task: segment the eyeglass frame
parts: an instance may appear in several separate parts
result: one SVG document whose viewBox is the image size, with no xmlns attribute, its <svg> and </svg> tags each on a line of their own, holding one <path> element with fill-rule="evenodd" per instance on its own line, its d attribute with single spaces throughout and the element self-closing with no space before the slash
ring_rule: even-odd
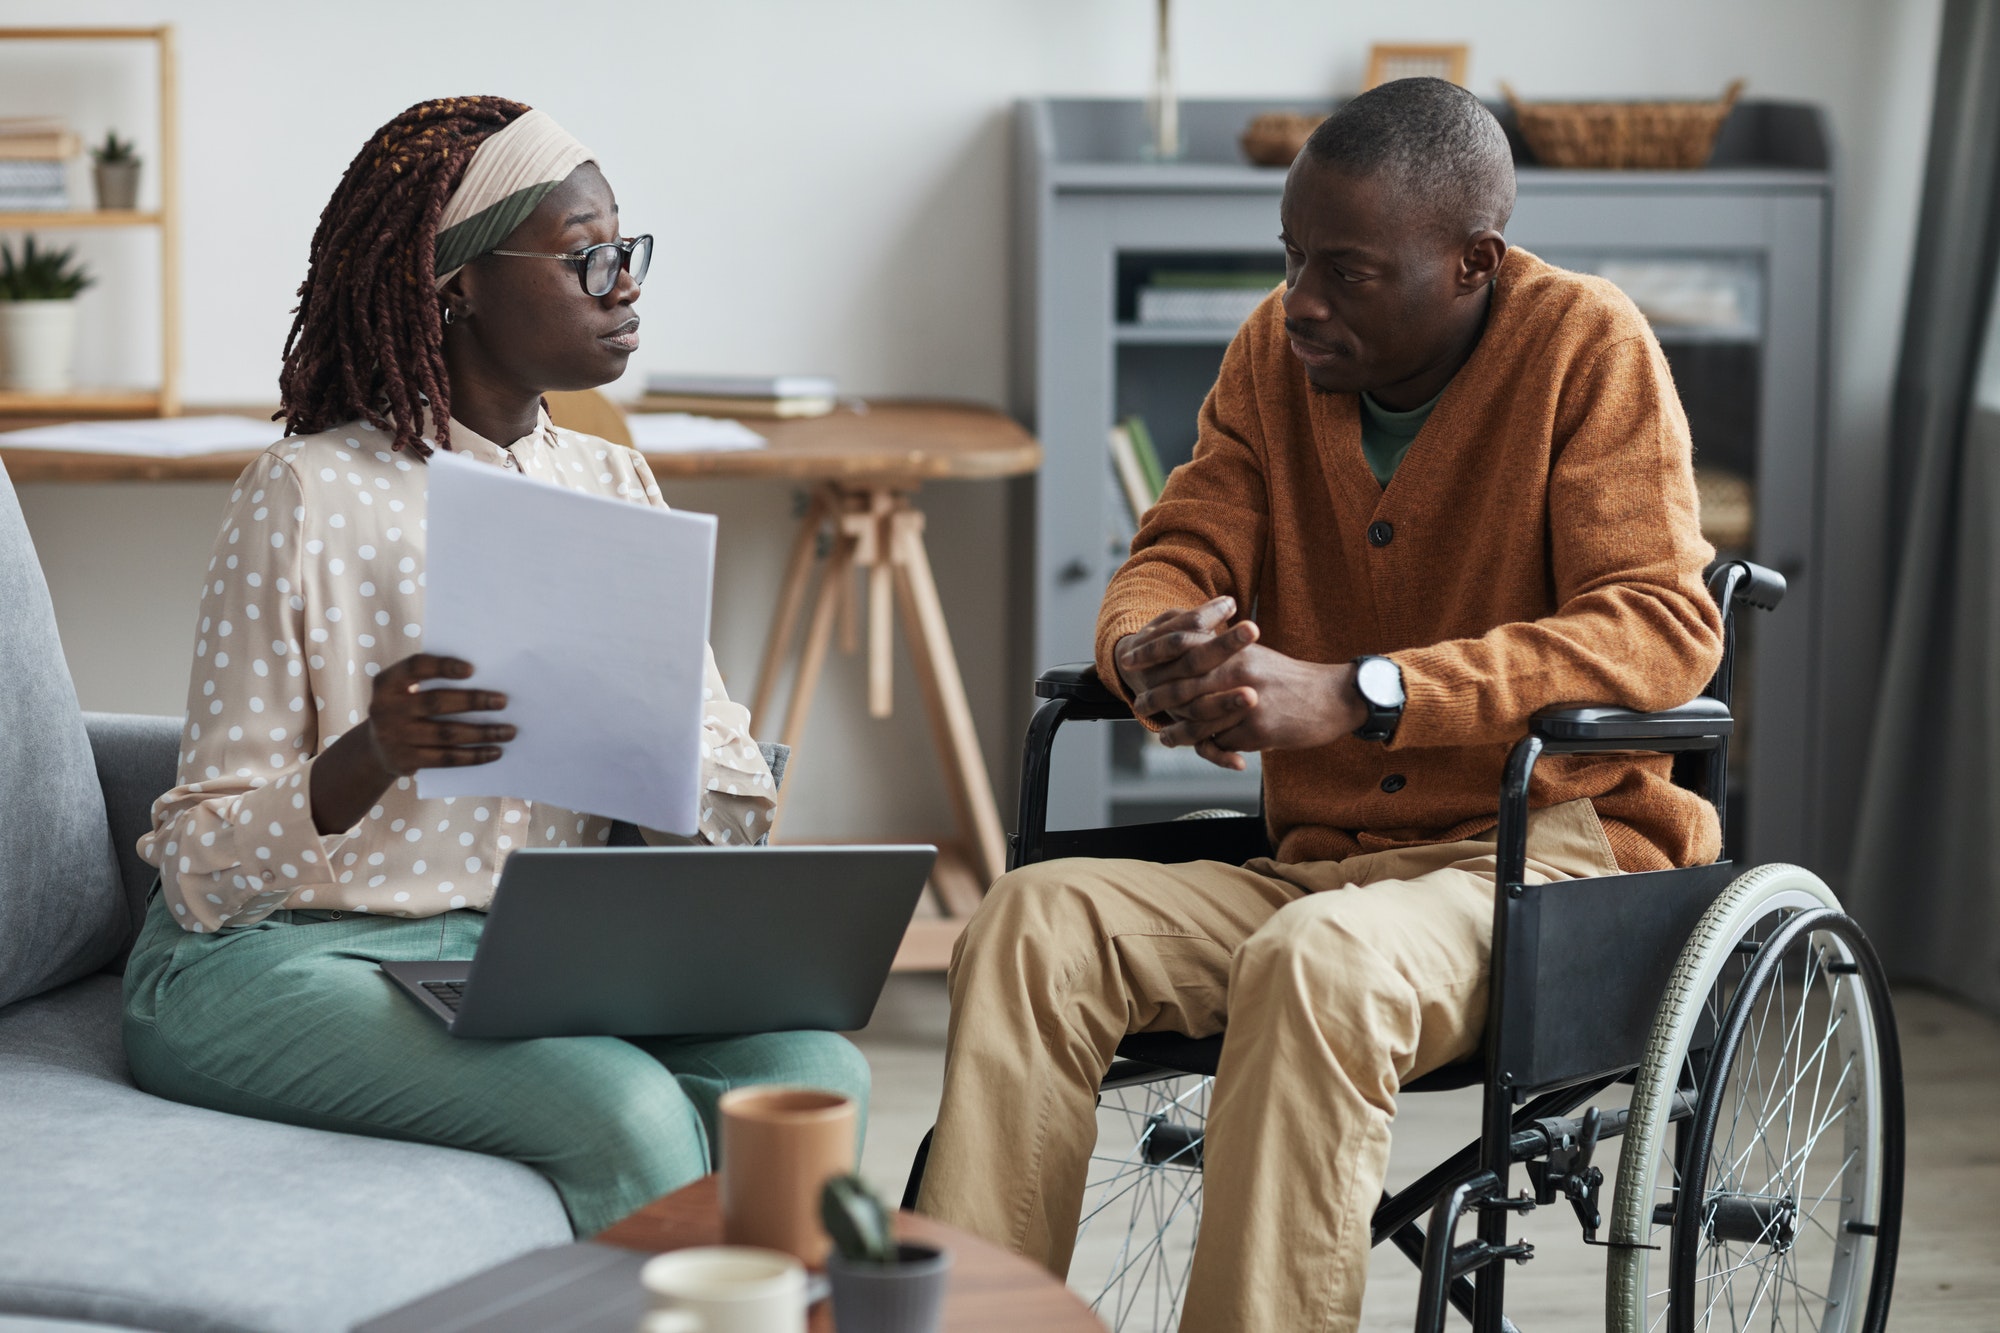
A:
<svg viewBox="0 0 2000 1333">
<path fill-rule="evenodd" d="M 654 239 L 650 232 L 614 241 L 594 244 L 580 251 L 564 253 L 530 252 L 496 249 L 485 252 L 493 255 L 549 258 L 575 264 L 580 286 L 591 298 L 601 298 L 616 289 L 620 275 L 631 271 L 633 256 L 641 243 L 645 244 L 649 271 Z M 608 248 L 620 251 L 620 264 L 612 273 L 610 282 L 603 290 L 594 292 L 590 290 L 587 277 L 591 258 L 596 252 Z M 643 273 L 634 277 L 635 285 L 643 285 Z"/>
</svg>

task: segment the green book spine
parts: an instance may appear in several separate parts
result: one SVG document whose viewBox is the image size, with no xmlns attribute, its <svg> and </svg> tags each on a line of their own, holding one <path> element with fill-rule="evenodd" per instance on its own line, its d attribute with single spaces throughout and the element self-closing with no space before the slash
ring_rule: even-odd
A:
<svg viewBox="0 0 2000 1333">
<path fill-rule="evenodd" d="M 1165 474 L 1160 457 L 1143 418 L 1137 415 L 1126 418 L 1125 425 L 1153 498 L 1157 500 L 1164 486 Z"/>
</svg>

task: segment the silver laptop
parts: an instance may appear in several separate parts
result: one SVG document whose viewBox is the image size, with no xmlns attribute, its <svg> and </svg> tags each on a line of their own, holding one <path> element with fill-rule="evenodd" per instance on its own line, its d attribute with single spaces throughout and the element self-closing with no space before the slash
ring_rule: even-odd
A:
<svg viewBox="0 0 2000 1333">
<path fill-rule="evenodd" d="M 580 1035 L 652 1036 L 723 1035 L 806 1029 L 850 1031 L 867 1025 L 937 852 L 931 846 L 788 846 L 752 848 L 674 847 L 522 850 L 506 861 L 479 945 L 471 962 L 381 963 L 383 972 L 459 1037 L 504 1038 Z"/>
</svg>

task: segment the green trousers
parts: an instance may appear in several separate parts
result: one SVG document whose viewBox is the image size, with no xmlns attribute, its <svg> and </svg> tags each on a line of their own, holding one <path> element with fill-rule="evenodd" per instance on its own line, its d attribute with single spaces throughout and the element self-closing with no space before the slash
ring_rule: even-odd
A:
<svg viewBox="0 0 2000 1333">
<path fill-rule="evenodd" d="M 646 1202 L 715 1169 L 716 1100 L 733 1086 L 779 1083 L 834 1090 L 852 1096 L 865 1111 L 870 1080 L 864 1056 L 836 1033 L 806 1031 L 714 1039 L 575 1037 L 504 1041 L 458 1039 L 378 971 L 380 961 L 469 960 L 485 923 L 484 913 L 463 910 L 417 920 L 324 912 L 281 912 L 257 925 L 199 936 L 180 930 L 157 892 L 125 975 L 124 1039 L 134 1080 L 150 1093 L 211 1109 L 324 1129 L 439 1144 L 511 1158 L 541 1171 L 557 1189 L 578 1235 L 593 1234 Z"/>
</svg>

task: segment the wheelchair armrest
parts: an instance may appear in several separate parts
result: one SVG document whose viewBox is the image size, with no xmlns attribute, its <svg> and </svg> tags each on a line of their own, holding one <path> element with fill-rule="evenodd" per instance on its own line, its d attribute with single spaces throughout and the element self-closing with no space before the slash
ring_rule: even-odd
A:
<svg viewBox="0 0 2000 1333">
<path fill-rule="evenodd" d="M 1133 716 L 1129 705 L 1101 682 L 1094 663 L 1082 662 L 1065 664 L 1045 669 L 1035 682 L 1034 693 L 1039 699 L 1063 701 L 1062 715 L 1069 721 L 1128 720 Z"/>
<path fill-rule="evenodd" d="M 1654 713 L 1602 706 L 1546 708 L 1534 716 L 1529 729 L 1552 752 L 1609 752 L 1627 750 L 1671 751 L 1713 749 L 1733 734 L 1733 719 L 1727 705 L 1716 699 L 1703 695 L 1678 707 Z"/>
<path fill-rule="evenodd" d="M 1076 662 L 1046 668 L 1035 681 L 1034 692 L 1037 698 L 1063 698 L 1085 703 L 1122 703 L 1118 696 L 1101 682 L 1094 662 Z"/>
</svg>

